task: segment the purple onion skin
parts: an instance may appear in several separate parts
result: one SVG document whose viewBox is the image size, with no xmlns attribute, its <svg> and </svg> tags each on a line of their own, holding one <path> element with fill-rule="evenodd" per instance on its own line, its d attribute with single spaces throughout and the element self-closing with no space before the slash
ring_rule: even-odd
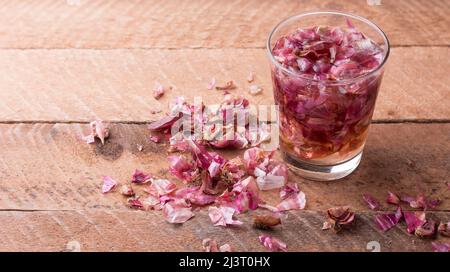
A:
<svg viewBox="0 0 450 272">
<path fill-rule="evenodd" d="M 315 161 L 319 163 L 331 164 L 341 162 L 351 158 L 362 150 L 367 134 L 373 113 L 376 100 L 383 73 L 377 72 L 363 79 L 351 84 L 332 85 L 320 84 L 316 81 L 305 79 L 287 73 L 276 67 L 272 67 L 272 75 L 275 103 L 279 106 L 280 134 L 280 149 L 301 160 Z"/>
</svg>

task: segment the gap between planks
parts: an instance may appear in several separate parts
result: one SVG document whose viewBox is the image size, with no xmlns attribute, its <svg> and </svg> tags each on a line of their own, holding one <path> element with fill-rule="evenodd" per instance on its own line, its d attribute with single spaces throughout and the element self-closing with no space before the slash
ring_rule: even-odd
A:
<svg viewBox="0 0 450 272">
<path fill-rule="evenodd" d="M 124 206 L 124 208 L 115 208 L 111 209 L 111 208 L 106 209 L 102 208 L 96 208 L 74 209 L 0 209 L 0 213 L 7 212 L 22 212 L 27 213 L 38 212 L 36 213 L 43 212 L 85 212 L 89 211 L 96 212 L 129 212 L 134 213 L 137 211 L 146 212 L 146 210 L 138 210 L 130 208 Z M 378 214 L 390 212 L 394 212 L 396 210 L 383 209 L 374 211 L 368 210 L 356 210 L 356 213 L 369 214 Z M 289 212 L 308 212 L 317 213 L 326 212 L 325 210 L 321 211 L 322 210 L 315 210 L 306 209 L 302 210 L 293 210 Z M 440 210 L 432 210 L 427 212 L 435 214 L 440 213 L 444 214 L 445 213 L 450 213 L 450 210 L 446 209 Z M 264 213 L 267 210 L 260 208 L 252 212 L 260 212 Z M 402 208 L 402 211 L 421 211 L 418 209 L 406 209 Z M 206 210 L 210 206 L 214 206 L 212 205 L 201 207 L 200 206 L 199 210 Z"/>
<path fill-rule="evenodd" d="M 127 50 L 172 50 L 176 51 L 189 50 L 211 50 L 234 49 L 266 49 L 266 46 L 255 46 L 235 47 L 231 46 L 223 47 L 205 47 L 201 46 L 185 47 L 166 47 L 162 46 L 160 47 L 156 46 L 154 47 L 108 47 L 100 48 L 66 47 L 53 47 L 49 48 L 43 47 L 31 47 L 27 48 L 13 47 L 0 47 L 0 50 L 17 50 L 22 51 L 43 50 L 47 51 L 56 50 L 85 50 L 104 51 Z M 443 48 L 449 48 L 450 44 L 438 44 L 434 45 L 420 44 L 414 44 L 410 45 L 406 44 L 404 45 L 390 45 L 390 48 L 430 48 L 434 47 Z"/>
<path fill-rule="evenodd" d="M 448 44 L 450 37 L 447 31 L 449 6 L 446 1 L 433 0 L 425 1 L 384 1 L 380 6 L 371 6 L 360 0 L 348 1 L 333 0 L 279 1 L 276 6 L 269 1 L 254 0 L 216 1 L 84 1 L 78 6 L 67 5 L 64 1 L 45 0 L 36 5 L 20 3 L 4 5 L 0 29 L 2 33 L 0 44 L 4 47 L 74 47 L 97 48 L 118 46 L 123 47 L 169 47 L 192 46 L 196 47 L 261 46 L 272 28 L 282 19 L 309 10 L 344 10 L 350 13 L 356 13 L 378 24 L 387 33 L 393 44 Z M 36 14 L 45 14 L 45 16 L 36 16 Z"/>
<path fill-rule="evenodd" d="M 288 243 L 289 251 L 367 251 L 367 242 L 376 241 L 380 244 L 382 251 L 432 251 L 430 241 L 417 238 L 406 233 L 406 226 L 402 223 L 396 226 L 387 232 L 379 231 L 373 220 L 374 212 L 363 212 L 358 214 L 357 223 L 351 228 L 341 232 L 337 235 L 332 231 L 322 231 L 321 227 L 325 217 L 325 213 L 304 211 L 296 212 L 289 212 L 289 216 L 285 219 L 282 227 L 277 227 L 270 231 L 257 230 L 252 227 L 251 216 L 241 216 L 240 220 L 244 222 L 243 226 L 223 228 L 212 225 L 206 211 L 197 212 L 196 217 L 180 226 L 168 224 L 158 212 L 120 212 L 82 211 L 78 212 L 47 212 L 23 214 L 14 212 L 0 212 L 1 223 L 0 234 L 0 251 L 61 251 L 66 249 L 69 241 L 77 241 L 82 251 L 190 251 L 201 250 L 201 242 L 205 237 L 213 238 L 221 244 L 227 242 L 234 246 L 237 251 L 260 251 L 265 249 L 258 242 L 258 235 L 266 233 Z M 432 215 L 448 221 L 449 213 L 433 212 Z M 437 242 L 445 242 L 449 239 L 438 235 Z M 161 241 L 172 241 L 169 243 L 161 243 Z"/>
<path fill-rule="evenodd" d="M 445 124 L 450 123 L 450 119 L 389 119 L 378 119 L 372 121 L 372 124 L 406 124 L 410 123 L 417 124 Z M 91 121 L 79 120 L 10 120 L 4 121 L 0 120 L 0 124 L 89 124 Z M 156 120 L 137 121 L 129 120 L 102 120 L 105 122 L 116 124 L 123 124 L 144 125 L 148 125 Z M 267 122 L 270 123 L 270 121 Z"/>
</svg>

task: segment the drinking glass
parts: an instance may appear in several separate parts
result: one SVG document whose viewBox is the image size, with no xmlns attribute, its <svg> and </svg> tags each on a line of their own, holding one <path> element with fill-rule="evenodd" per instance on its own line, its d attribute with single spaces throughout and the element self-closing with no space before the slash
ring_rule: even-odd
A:
<svg viewBox="0 0 450 272">
<path fill-rule="evenodd" d="M 296 173 L 306 178 L 316 180 L 334 180 L 342 178 L 353 172 L 359 165 L 365 144 L 384 70 L 384 66 L 389 55 L 389 43 L 388 39 L 382 30 L 372 22 L 359 16 L 338 12 L 310 12 L 293 16 L 282 21 L 271 31 L 267 43 L 267 50 L 270 61 L 275 103 L 278 107 L 278 122 L 280 134 L 280 148 L 286 161 Z M 364 74 L 342 79 L 330 79 L 318 80 L 286 68 L 277 61 L 272 51 L 276 42 L 281 38 L 293 33 L 297 29 L 315 26 L 346 27 L 349 19 L 356 29 L 377 44 L 382 50 L 382 59 L 377 67 Z"/>
</svg>

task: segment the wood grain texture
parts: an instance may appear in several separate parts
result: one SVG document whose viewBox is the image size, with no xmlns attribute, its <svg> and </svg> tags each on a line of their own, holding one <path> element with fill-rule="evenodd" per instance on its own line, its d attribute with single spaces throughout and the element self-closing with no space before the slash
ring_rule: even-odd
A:
<svg viewBox="0 0 450 272">
<path fill-rule="evenodd" d="M 437 0 L 423 1 L 418 0 L 382 1 L 380 6 L 369 6 L 365 0 L 325 0 L 286 0 L 274 2 L 269 0 L 235 0 L 231 1 L 183 0 L 166 1 L 162 0 L 144 1 L 140 0 L 124 1 L 75 0 L 13 1 L 4 0 L 1 4 L 0 33 L 0 48 L 188 48 L 263 47 L 269 32 L 279 21 L 289 16 L 307 11 L 322 10 L 341 10 L 364 16 L 378 24 L 388 35 L 393 45 L 450 45 L 449 20 L 450 5 L 448 1 Z"/>
<path fill-rule="evenodd" d="M 195 50 L 191 49 L 169 50 L 156 49 L 154 50 L 0 50 L 0 121 L 90 121 L 96 116 L 106 120 L 123 121 L 144 121 L 155 120 L 158 115 L 151 115 L 150 110 L 160 110 L 167 113 L 169 101 L 176 96 L 183 95 L 192 103 L 194 96 L 201 96 L 206 104 L 218 104 L 223 97 L 222 92 L 206 89 L 208 82 L 215 76 L 219 85 L 229 80 L 234 80 L 239 88 L 231 93 L 245 95 L 254 104 L 273 104 L 272 88 L 269 65 L 264 49 L 249 49 Z M 450 119 L 450 108 L 447 101 L 450 90 L 450 78 L 447 73 L 450 69 L 450 48 L 394 48 L 387 65 L 374 116 L 375 120 L 420 119 Z M 152 95 L 153 88 L 158 82 L 167 87 L 174 86 L 159 100 L 155 100 Z M 261 85 L 265 89 L 261 95 L 252 96 L 247 92 L 251 84 Z M 255 82 L 250 84 L 246 80 L 250 70 L 254 70 L 256 75 Z"/>
<path fill-rule="evenodd" d="M 380 250 L 384 252 L 389 251 L 432 251 L 431 242 L 406 234 L 406 226 L 402 223 L 385 233 L 378 230 L 373 220 L 374 212 L 367 212 L 358 214 L 353 228 L 344 230 L 337 234 L 332 231 L 322 231 L 321 227 L 325 218 L 323 213 L 307 211 L 290 212 L 287 219 L 283 220 L 283 225 L 271 231 L 262 231 L 252 228 L 251 215 L 241 215 L 237 217 L 245 223 L 241 226 L 224 228 L 212 225 L 205 210 L 196 213 L 195 217 L 182 225 L 168 224 L 158 212 L 129 211 L 70 211 L 6 212 L 0 212 L 0 251 L 67 251 L 67 243 L 76 241 L 80 246 L 80 251 L 202 251 L 201 241 L 206 238 L 213 238 L 220 244 L 229 243 L 238 251 L 267 251 L 258 241 L 258 236 L 265 232 L 287 243 L 289 251 L 367 251 L 367 243 L 374 241 L 380 243 Z M 450 217 L 448 213 L 434 212 L 432 216 L 448 221 Z M 450 238 L 439 237 L 438 242 L 449 242 Z"/>
<path fill-rule="evenodd" d="M 111 136 L 103 147 L 100 143 L 89 145 L 80 140 L 82 134 L 88 131 L 88 125 L 66 124 L 2 124 L 0 128 L 0 210 L 127 210 L 125 199 L 118 193 L 104 195 L 100 193 L 101 175 L 109 175 L 120 182 L 127 182 L 136 168 L 178 182 L 168 171 L 166 146 L 148 141 L 149 133 L 145 125 L 130 125 L 114 124 L 111 129 Z M 291 174 L 289 179 L 297 183 L 307 196 L 307 210 L 322 211 L 337 205 L 350 205 L 359 210 L 369 210 L 360 196 L 364 193 L 370 193 L 384 203 L 388 191 L 413 195 L 422 192 L 429 196 L 441 199 L 442 203 L 436 210 L 450 211 L 450 199 L 449 190 L 446 184 L 450 178 L 450 124 L 374 124 L 371 129 L 361 165 L 351 176 L 337 182 L 322 182 L 308 181 Z M 263 199 L 274 206 L 280 202 L 277 190 L 262 193 Z M 223 155 L 229 158 L 242 155 L 242 151 L 222 151 Z M 135 187 L 139 195 L 146 187 Z M 142 152 L 138 151 L 137 144 L 145 146 Z M 382 209 L 393 208 L 385 204 Z"/>
<path fill-rule="evenodd" d="M 219 103 L 221 92 L 207 90 L 206 85 L 213 76 L 220 83 L 233 79 L 238 85 L 237 94 L 244 94 L 253 104 L 273 104 L 269 67 L 264 47 L 268 33 L 277 22 L 288 16 L 311 10 L 343 10 L 366 17 L 376 23 L 386 32 L 393 46 L 373 119 L 380 122 L 449 120 L 450 66 L 450 5 L 449 1 L 383 0 L 381 6 L 369 6 L 364 0 L 338 1 L 303 0 L 265 1 L 253 0 L 211 1 L 204 0 L 96 1 L 80 0 L 0 1 L 0 139 L 0 251 L 66 251 L 68 242 L 78 241 L 82 251 L 200 251 L 203 238 L 214 238 L 220 243 L 230 243 L 239 251 L 265 251 L 257 239 L 262 232 L 251 228 L 251 213 L 238 216 L 245 224 L 237 229 L 212 226 L 205 209 L 196 210 L 194 218 L 181 226 L 167 224 L 160 212 L 131 210 L 125 206 L 125 199 L 116 192 L 105 195 L 100 193 L 101 175 L 109 175 L 122 183 L 127 182 L 136 168 L 181 183 L 168 173 L 166 145 L 150 142 L 146 125 L 123 124 L 154 120 L 164 113 L 171 98 L 182 94 L 190 101 L 200 95 L 207 104 Z M 447 184 L 450 180 L 450 124 L 373 124 L 361 164 L 351 176 L 336 182 L 317 182 L 305 180 L 291 173 L 289 179 L 299 184 L 307 197 L 307 210 L 289 213 L 282 226 L 268 233 L 287 242 L 290 251 L 366 251 L 367 242 L 378 241 L 382 251 L 431 251 L 431 243 L 408 235 L 403 224 L 386 233 L 380 232 L 373 223 L 374 214 L 361 199 L 361 193 L 369 193 L 383 202 L 388 191 L 412 195 L 422 192 L 443 202 L 430 215 L 445 221 L 450 220 L 450 198 Z M 325 209 L 338 205 L 351 205 L 358 213 L 357 223 L 352 229 L 338 234 L 321 230 Z M 89 130 L 86 122 L 96 117 L 117 122 L 112 125 L 111 136 L 105 144 L 86 145 L 80 137 Z M 256 83 L 264 88 L 263 94 L 256 96 L 247 95 L 250 84 L 245 80 L 250 70 L 256 73 Z M 174 87 L 160 100 L 152 98 L 152 90 L 156 83 Z M 279 202 L 278 191 L 262 192 L 262 198 L 272 205 Z M 243 151 L 222 151 L 227 158 L 242 155 Z M 395 208 L 384 203 L 382 210 L 391 210 Z M 134 186 L 137 192 L 142 193 L 144 186 Z M 152 116 L 149 111 L 163 111 Z M 439 236 L 441 243 L 450 241 Z"/>
</svg>

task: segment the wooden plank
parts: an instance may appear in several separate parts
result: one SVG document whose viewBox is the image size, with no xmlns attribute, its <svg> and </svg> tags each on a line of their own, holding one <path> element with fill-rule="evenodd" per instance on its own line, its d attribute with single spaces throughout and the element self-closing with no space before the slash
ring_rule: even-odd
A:
<svg viewBox="0 0 450 272">
<path fill-rule="evenodd" d="M 287 219 L 283 221 L 283 225 L 271 231 L 262 231 L 252 228 L 251 215 L 245 214 L 237 217 L 244 222 L 243 226 L 222 228 L 212 225 L 206 211 L 197 212 L 194 218 L 180 226 L 170 224 L 166 222 L 160 213 L 154 212 L 132 211 L 50 211 L 22 212 L 12 211 L 0 212 L 0 251 L 67 251 L 68 245 L 79 245 L 79 251 L 202 251 L 201 241 L 206 238 L 212 238 L 221 244 L 228 243 L 235 247 L 236 251 L 266 251 L 265 247 L 259 244 L 258 236 L 265 232 L 287 243 L 289 251 L 367 251 L 368 242 L 379 242 L 381 251 L 432 251 L 431 242 L 407 234 L 404 222 L 385 233 L 378 230 L 373 220 L 374 213 L 370 212 L 362 213 L 357 216 L 354 227 L 348 230 L 344 230 L 337 234 L 332 231 L 322 231 L 321 227 L 325 218 L 322 213 L 307 211 L 293 212 L 289 214 Z M 448 221 L 450 217 L 450 212 L 435 212 L 432 216 Z M 439 237 L 438 242 L 450 242 L 449 238 Z"/>
<path fill-rule="evenodd" d="M 0 121 L 28 121 L 32 120 L 51 121 L 88 121 L 97 116 L 106 120 L 125 121 L 145 121 L 154 120 L 157 116 L 149 114 L 150 110 L 160 110 L 166 113 L 169 101 L 175 96 L 183 95 L 192 103 L 194 96 L 201 96 L 206 104 L 214 104 L 221 101 L 222 93 L 205 88 L 212 76 L 221 84 L 234 79 L 239 88 L 231 92 L 246 96 L 254 104 L 264 105 L 273 104 L 272 88 L 269 65 L 264 49 L 159 50 L 0 50 Z M 450 77 L 446 74 L 450 69 L 450 48 L 394 48 L 388 64 L 374 115 L 374 120 L 431 119 L 448 119 L 450 115 L 450 107 L 445 102 L 450 91 Z M 246 79 L 250 70 L 254 70 L 256 75 L 255 83 L 265 88 L 263 94 L 255 96 L 248 95 L 249 84 Z M 174 88 L 158 101 L 152 97 L 152 90 L 157 82 Z"/>
<path fill-rule="evenodd" d="M 1 5 L 0 32 L 0 48 L 186 48 L 211 47 L 215 48 L 232 47 L 263 47 L 269 32 L 279 21 L 291 15 L 314 10 L 341 10 L 361 15 L 374 21 L 386 32 L 394 45 L 450 45 L 449 18 L 450 6 L 447 1 L 436 0 L 426 1 L 414 0 L 384 1 L 378 6 L 369 5 L 363 0 L 344 1 L 328 0 L 293 0 L 279 1 L 275 4 L 269 0 L 207 1 L 203 0 L 187 1 L 182 0 L 172 1 L 157 0 L 149 1 L 97 1 L 72 0 L 68 1 L 54 0 L 34 1 L 29 0 L 16 2 L 6 1 Z"/>
<path fill-rule="evenodd" d="M 80 140 L 80 136 L 88 131 L 88 125 L 68 124 L 1 124 L 0 129 L 0 209 L 13 210 L 126 210 L 125 199 L 117 193 L 102 195 L 100 191 L 102 175 L 109 175 L 121 182 L 128 181 L 136 168 L 178 182 L 168 171 L 166 146 L 148 141 L 149 133 L 145 125 L 132 125 L 114 124 L 111 129 L 111 136 L 104 145 L 88 145 Z M 290 180 L 297 182 L 307 196 L 307 210 L 322 211 L 337 205 L 350 205 L 361 211 L 369 209 L 360 197 L 364 193 L 370 193 L 383 202 L 387 195 L 387 191 L 413 195 L 422 192 L 429 196 L 442 199 L 442 203 L 436 210 L 450 211 L 450 197 L 447 183 L 450 179 L 450 124 L 374 124 L 371 129 L 362 162 L 354 174 L 342 180 L 334 182 L 322 182 L 308 181 L 291 174 Z M 263 193 L 262 198 L 270 204 L 276 204 L 280 201 L 277 190 Z M 242 151 L 220 152 L 229 158 L 242 154 Z M 138 151 L 136 144 L 141 144 L 145 147 L 142 152 Z M 146 187 L 139 187 L 136 191 L 141 192 Z M 384 209 L 392 208 L 384 204 Z"/>
</svg>

